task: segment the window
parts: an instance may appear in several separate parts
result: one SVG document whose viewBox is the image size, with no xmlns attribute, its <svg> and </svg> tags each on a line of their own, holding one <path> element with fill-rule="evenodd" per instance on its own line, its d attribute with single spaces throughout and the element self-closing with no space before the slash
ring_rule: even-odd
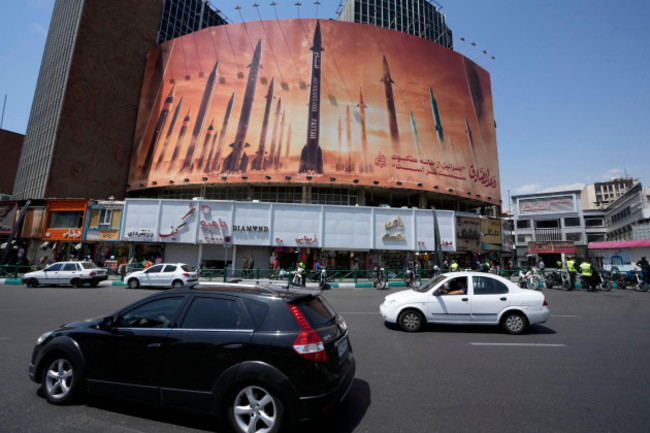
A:
<svg viewBox="0 0 650 433">
<path fill-rule="evenodd" d="M 536 224 L 536 228 L 559 228 L 559 220 L 553 219 L 555 220 L 544 220 L 536 221 L 535 226 Z"/>
<path fill-rule="evenodd" d="M 603 218 L 585 218 L 585 226 L 588 227 L 602 227 L 604 226 L 604 222 Z"/>
<path fill-rule="evenodd" d="M 76 264 L 74 263 L 66 263 L 63 268 L 62 270 L 65 271 L 76 271 L 77 269 Z"/>
<path fill-rule="evenodd" d="M 145 273 L 158 273 L 162 272 L 163 266 L 165 265 L 155 265 L 145 270 Z"/>
<path fill-rule="evenodd" d="M 576 233 L 566 233 L 566 240 L 575 241 L 580 242 L 582 239 L 582 233 L 578 232 Z"/>
<path fill-rule="evenodd" d="M 157 299 L 134 308 L 117 318 L 116 327 L 145 328 L 166 328 L 170 327 L 172 321 L 184 298 L 182 297 L 171 297 L 169 298 Z"/>
<path fill-rule="evenodd" d="M 567 227 L 578 227 L 581 225 L 580 222 L 580 218 L 576 217 L 566 217 L 568 218 L 564 218 L 564 226 Z"/>
<path fill-rule="evenodd" d="M 112 213 L 113 213 L 112 209 L 102 209 L 100 210 L 99 219 L 99 225 L 105 225 L 110 226 L 112 221 Z"/>
<path fill-rule="evenodd" d="M 527 243 L 532 241 L 532 235 L 528 234 L 524 235 L 517 235 L 517 243 Z"/>
<path fill-rule="evenodd" d="M 63 263 L 58 263 L 54 264 L 43 270 L 46 271 L 59 271 L 63 267 Z"/>
<path fill-rule="evenodd" d="M 57 211 L 50 213 L 49 228 L 83 228 L 83 211 Z"/>
<path fill-rule="evenodd" d="M 192 303 L 180 328 L 189 329 L 242 329 L 242 325 L 248 323 L 237 301 L 222 298 L 200 297 L 196 297 Z"/>
<path fill-rule="evenodd" d="M 474 295 L 486 295 L 501 294 L 505 294 L 509 293 L 508 287 L 501 282 L 493 278 L 487 277 L 483 277 L 476 276 L 472 277 L 473 282 Z"/>
<path fill-rule="evenodd" d="M 245 300 L 246 305 L 251 317 L 252 317 L 255 327 L 257 328 L 261 326 L 263 322 L 265 316 L 268 310 L 268 306 L 264 303 L 252 300 Z"/>
<path fill-rule="evenodd" d="M 163 271 L 164 273 L 175 272 L 177 268 L 177 266 L 175 265 L 166 265 Z"/>
<path fill-rule="evenodd" d="M 530 220 L 517 220 L 516 227 L 519 229 L 529 228 L 531 227 Z"/>
</svg>

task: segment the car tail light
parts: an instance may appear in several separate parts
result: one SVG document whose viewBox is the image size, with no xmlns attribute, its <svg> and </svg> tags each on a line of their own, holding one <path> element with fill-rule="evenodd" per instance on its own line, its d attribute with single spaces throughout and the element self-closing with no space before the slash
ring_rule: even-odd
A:
<svg viewBox="0 0 650 433">
<path fill-rule="evenodd" d="M 185 277 L 189 277 L 191 275 L 188 273 L 182 273 L 181 275 Z"/>
<path fill-rule="evenodd" d="M 89 274 L 89 276 L 94 276 L 97 274 L 93 271 L 92 270 Z"/>
<path fill-rule="evenodd" d="M 544 306 L 548 306 L 548 303 L 546 297 L 544 297 L 543 307 Z"/>
<path fill-rule="evenodd" d="M 327 362 L 327 356 L 322 339 L 315 330 L 313 330 L 296 305 L 287 305 L 296 321 L 298 322 L 300 329 L 299 333 L 293 344 L 293 349 L 301 356 L 309 360 L 317 362 Z"/>
</svg>

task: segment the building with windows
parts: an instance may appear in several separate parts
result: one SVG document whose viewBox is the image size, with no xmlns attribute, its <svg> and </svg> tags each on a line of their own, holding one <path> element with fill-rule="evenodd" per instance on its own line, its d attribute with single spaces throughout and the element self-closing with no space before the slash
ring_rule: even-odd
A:
<svg viewBox="0 0 650 433">
<path fill-rule="evenodd" d="M 582 192 L 583 208 L 588 209 L 603 209 L 625 194 L 629 190 L 634 186 L 634 179 L 631 177 L 625 177 L 602 182 L 597 182 L 592 184 L 586 185 Z"/>
<path fill-rule="evenodd" d="M 452 31 L 448 28 L 445 15 L 440 12 L 441 5 L 429 0 L 346 0 L 342 6 L 337 20 L 374 25 L 425 38 L 452 50 L 453 44 Z"/>
<path fill-rule="evenodd" d="M 3 155 L 0 159 L 0 201 L 3 194 L 8 195 L 12 193 L 18 164 L 23 143 L 24 135 L 2 129 L 0 129 L 0 155 Z"/>
<path fill-rule="evenodd" d="M 163 4 L 157 43 L 160 44 L 168 40 L 181 36 L 209 27 L 227 24 L 227 21 L 218 12 L 212 8 L 207 0 L 162 0 Z"/>
</svg>

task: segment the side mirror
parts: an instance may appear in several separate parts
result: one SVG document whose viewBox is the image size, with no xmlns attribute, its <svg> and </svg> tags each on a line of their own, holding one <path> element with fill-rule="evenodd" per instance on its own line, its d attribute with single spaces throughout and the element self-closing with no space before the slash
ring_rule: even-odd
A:
<svg viewBox="0 0 650 433">
<path fill-rule="evenodd" d="M 98 326 L 100 330 L 108 330 L 114 327 L 114 320 L 113 316 L 107 316 L 101 320 Z"/>
</svg>

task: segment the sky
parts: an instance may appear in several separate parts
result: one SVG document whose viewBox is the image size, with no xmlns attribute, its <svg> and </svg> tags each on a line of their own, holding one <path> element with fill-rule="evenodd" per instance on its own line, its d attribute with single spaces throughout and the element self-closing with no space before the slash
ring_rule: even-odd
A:
<svg viewBox="0 0 650 433">
<path fill-rule="evenodd" d="M 498 156 L 503 206 L 505 210 L 512 195 L 581 188 L 586 184 L 630 175 L 650 187 L 650 86 L 648 78 L 650 69 L 650 31 L 646 25 L 650 13 L 650 3 L 645 0 L 622 0 L 618 2 L 598 0 L 439 0 L 454 37 L 455 49 L 490 72 L 497 136 Z M 6 100 L 1 128 L 25 134 L 54 0 L 0 0 L 0 101 Z M 298 7 L 295 0 L 276 0 L 277 6 L 270 6 L 270 1 L 256 1 L 229 1 L 213 0 L 211 4 L 225 15 L 231 23 L 261 19 L 288 18 L 336 18 L 339 0 L 320 0 L 320 6 L 309 0 L 302 0 Z"/>
</svg>

